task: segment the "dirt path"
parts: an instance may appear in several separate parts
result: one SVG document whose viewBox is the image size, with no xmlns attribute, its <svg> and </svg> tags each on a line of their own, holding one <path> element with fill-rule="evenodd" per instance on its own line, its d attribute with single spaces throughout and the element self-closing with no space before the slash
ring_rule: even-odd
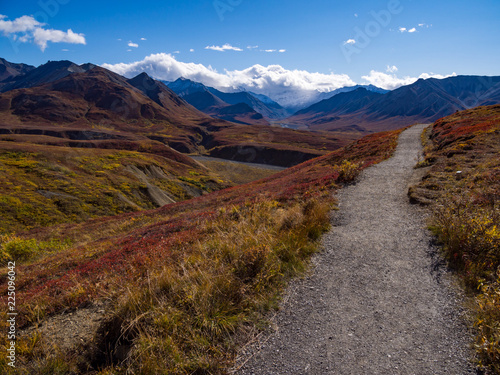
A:
<svg viewBox="0 0 500 375">
<path fill-rule="evenodd" d="M 424 375 L 451 374 L 455 375 L 476 373 L 469 364 L 471 336 L 467 329 L 447 272 L 440 263 L 425 227 L 424 212 L 419 208 L 408 203 L 407 191 L 418 156 L 421 152 L 420 135 L 425 125 L 418 125 L 402 133 L 396 153 L 391 159 L 364 171 L 356 184 L 343 189 L 339 196 L 340 211 L 334 217 L 334 227 L 324 238 L 324 252 L 314 259 L 315 266 L 311 276 L 291 286 L 287 299 L 275 319 L 275 332 L 243 351 L 238 359 L 239 364 L 249 361 L 236 373 L 241 375 L 300 374 L 370 374 L 420 374 Z"/>
</svg>

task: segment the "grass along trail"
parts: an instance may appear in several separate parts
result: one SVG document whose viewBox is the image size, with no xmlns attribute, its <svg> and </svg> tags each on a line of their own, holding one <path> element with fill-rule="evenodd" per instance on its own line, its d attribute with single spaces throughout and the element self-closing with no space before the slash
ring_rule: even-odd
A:
<svg viewBox="0 0 500 375">
<path fill-rule="evenodd" d="M 416 125 L 401 134 L 395 155 L 390 159 L 365 170 L 356 184 L 343 189 L 339 195 L 340 211 L 334 214 L 332 230 L 324 237 L 324 251 L 314 259 L 314 269 L 310 276 L 293 284 L 281 309 L 274 320 L 274 332 L 242 351 L 238 359 L 237 374 L 435 374 L 474 374 L 475 370 L 470 363 L 472 335 L 467 329 L 463 312 L 460 308 L 460 298 L 453 286 L 450 276 L 439 260 L 425 226 L 425 213 L 420 207 L 409 205 L 407 192 L 421 148 L 420 134 L 426 125 Z"/>
</svg>

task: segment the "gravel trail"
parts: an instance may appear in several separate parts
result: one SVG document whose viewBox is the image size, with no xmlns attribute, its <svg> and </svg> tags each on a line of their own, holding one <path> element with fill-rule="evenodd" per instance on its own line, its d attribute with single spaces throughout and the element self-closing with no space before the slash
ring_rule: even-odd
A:
<svg viewBox="0 0 500 375">
<path fill-rule="evenodd" d="M 243 350 L 236 362 L 241 365 L 247 361 L 236 373 L 240 375 L 303 374 L 353 374 L 360 375 L 389 374 L 448 375 L 475 374 L 471 359 L 471 334 L 467 329 L 463 310 L 459 307 L 461 299 L 438 255 L 425 228 L 425 210 L 409 204 L 407 192 L 421 148 L 420 135 L 426 125 L 418 125 L 402 132 L 395 155 L 390 159 L 364 171 L 356 184 L 345 188 L 338 194 L 340 211 L 334 214 L 332 230 L 323 238 L 324 251 L 313 259 L 314 268 L 310 276 L 292 283 L 281 309 L 274 318 L 274 331 Z"/>
</svg>

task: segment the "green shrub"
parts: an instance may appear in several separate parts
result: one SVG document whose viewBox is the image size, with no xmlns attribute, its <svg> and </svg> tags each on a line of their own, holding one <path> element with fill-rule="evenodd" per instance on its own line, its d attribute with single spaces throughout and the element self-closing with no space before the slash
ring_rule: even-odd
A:
<svg viewBox="0 0 500 375">
<path fill-rule="evenodd" d="M 23 261 L 27 261 L 36 257 L 44 253 L 60 251 L 65 249 L 71 246 L 71 242 L 69 239 L 63 240 L 55 239 L 51 239 L 47 241 L 38 241 L 35 239 L 26 239 L 13 235 L 0 235 L 0 264 L 5 264 L 8 260 Z"/>
</svg>

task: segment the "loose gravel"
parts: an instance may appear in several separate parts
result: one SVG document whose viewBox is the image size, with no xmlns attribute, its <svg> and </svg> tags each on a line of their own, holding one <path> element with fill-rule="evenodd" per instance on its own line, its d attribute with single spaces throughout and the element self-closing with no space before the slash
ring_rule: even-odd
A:
<svg viewBox="0 0 500 375">
<path fill-rule="evenodd" d="M 310 276 L 292 283 L 281 308 L 275 317 L 272 332 L 257 338 L 254 343 L 241 350 L 234 372 L 241 375 L 300 374 L 417 374 L 427 375 L 450 374 L 455 375 L 476 373 L 470 361 L 473 355 L 471 349 L 472 335 L 467 328 L 464 310 L 460 307 L 462 299 L 450 273 L 443 264 L 426 229 L 424 209 L 409 203 L 407 192 L 417 160 L 422 151 L 420 135 L 426 125 L 417 125 L 401 133 L 394 157 L 365 170 L 355 184 L 342 189 L 338 197 L 340 210 L 332 215 L 333 228 L 324 238 L 324 251 L 313 259 L 313 270 Z"/>
</svg>

